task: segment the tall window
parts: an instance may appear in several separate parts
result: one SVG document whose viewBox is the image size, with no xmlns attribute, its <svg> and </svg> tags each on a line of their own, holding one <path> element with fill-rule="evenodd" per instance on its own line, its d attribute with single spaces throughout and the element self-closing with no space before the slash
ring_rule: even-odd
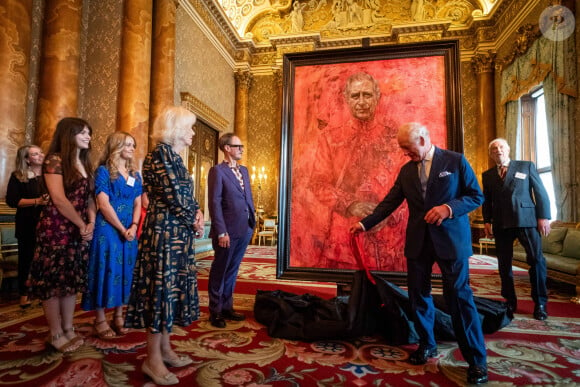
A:
<svg viewBox="0 0 580 387">
<path fill-rule="evenodd" d="M 558 215 L 555 200 L 549 140 L 547 128 L 547 121 L 543 88 L 539 88 L 521 98 L 522 115 L 519 147 L 516 153 L 517 157 L 535 162 L 538 172 L 550 199 L 552 220 L 557 219 Z"/>
</svg>

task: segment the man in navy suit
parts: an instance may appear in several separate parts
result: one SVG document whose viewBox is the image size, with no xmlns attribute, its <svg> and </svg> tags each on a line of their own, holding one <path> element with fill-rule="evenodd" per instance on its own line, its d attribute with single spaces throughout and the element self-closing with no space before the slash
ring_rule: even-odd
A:
<svg viewBox="0 0 580 387">
<path fill-rule="evenodd" d="M 548 317 L 547 310 L 547 272 L 546 261 L 542 251 L 541 235 L 547 235 L 550 231 L 550 203 L 549 198 L 534 164 L 528 161 L 509 160 L 510 147 L 505 139 L 499 138 L 489 142 L 489 155 L 497 165 L 482 173 L 482 178 L 485 201 L 482 207 L 486 237 L 495 237 L 495 244 L 502 287 L 501 294 L 507 301 L 508 308 L 514 313 L 517 308 L 517 300 L 512 272 L 513 242 L 517 238 L 526 251 L 532 295 L 535 306 L 533 316 L 539 320 L 544 320 Z"/>
<path fill-rule="evenodd" d="M 406 200 L 409 208 L 409 217 L 406 232 L 405 255 L 407 259 L 407 273 L 409 297 L 420 342 L 417 350 L 410 355 L 409 360 L 414 365 L 426 363 L 428 358 L 437 356 L 437 349 L 434 332 L 435 309 L 431 294 L 431 277 L 433 264 L 437 261 L 442 273 L 444 298 L 451 315 L 455 334 L 462 354 L 469 365 L 467 381 L 475 385 L 488 381 L 485 344 L 479 316 L 473 300 L 473 294 L 469 284 L 468 258 L 472 255 L 471 236 L 468 213 L 480 206 L 483 199 L 475 174 L 462 154 L 438 148 L 432 145 L 428 129 L 419 123 L 407 123 L 400 128 L 397 138 L 400 147 L 411 160 L 402 167 L 392 188 L 370 215 L 350 227 L 351 233 L 369 230 L 388 216 Z"/>
<path fill-rule="evenodd" d="M 208 289 L 209 300 L 210 322 L 215 327 L 222 328 L 226 327 L 226 320 L 241 321 L 245 319 L 244 315 L 233 310 L 233 294 L 240 264 L 251 239 L 256 222 L 254 205 L 251 191 L 249 175 L 247 168 L 237 163 L 242 157 L 244 147 L 239 138 L 231 133 L 227 133 L 219 138 L 219 147 L 224 155 L 224 161 L 210 169 L 208 179 L 209 212 L 211 219 L 210 235 L 215 253 L 214 260 L 210 269 Z"/>
</svg>

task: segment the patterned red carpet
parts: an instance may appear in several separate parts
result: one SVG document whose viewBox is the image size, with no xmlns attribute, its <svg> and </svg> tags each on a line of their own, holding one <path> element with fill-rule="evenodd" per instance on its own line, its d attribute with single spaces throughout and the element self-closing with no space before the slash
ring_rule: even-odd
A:
<svg viewBox="0 0 580 387">
<path fill-rule="evenodd" d="M 378 337 L 366 337 L 355 340 L 327 340 L 308 343 L 269 338 L 264 327 L 253 319 L 252 313 L 254 297 L 257 289 L 271 290 L 280 289 L 299 294 L 309 293 L 328 298 L 335 296 L 335 286 L 331 284 L 275 280 L 275 248 L 251 246 L 243 263 L 236 292 L 236 308 L 249 316 L 245 322 L 231 323 L 224 329 L 215 329 L 208 323 L 206 281 L 211 259 L 199 261 L 202 315 L 199 321 L 184 329 L 177 328 L 172 337 L 178 352 L 189 354 L 196 362 L 188 367 L 172 369 L 184 386 L 422 386 L 441 386 L 464 385 L 466 366 L 454 342 L 439 342 L 439 356 L 422 366 L 413 366 L 405 362 L 414 346 L 395 347 L 388 345 Z M 75 353 L 63 355 L 45 347 L 44 339 L 47 334 L 41 308 L 36 306 L 24 312 L 14 305 L 0 309 L 0 385 L 25 386 L 149 386 L 153 384 L 139 369 L 146 352 L 144 331 L 133 331 L 121 338 L 103 341 L 93 335 L 93 313 L 78 311 L 75 320 L 78 329 L 86 338 L 84 346 Z M 580 306 L 569 302 L 570 296 L 552 288 L 548 308 L 551 317 L 545 322 L 536 321 L 531 316 L 533 305 L 530 299 L 526 271 L 517 271 L 519 312 L 511 324 L 497 333 L 487 336 L 490 386 L 580 386 Z M 493 257 L 475 256 L 472 260 L 472 287 L 478 296 L 498 299 L 499 281 Z"/>
</svg>

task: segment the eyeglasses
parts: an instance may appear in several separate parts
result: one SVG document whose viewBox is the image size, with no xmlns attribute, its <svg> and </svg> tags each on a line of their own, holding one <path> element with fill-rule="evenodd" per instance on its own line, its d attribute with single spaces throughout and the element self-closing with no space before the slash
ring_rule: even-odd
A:
<svg viewBox="0 0 580 387">
<path fill-rule="evenodd" d="M 229 146 L 233 148 L 237 148 L 242 149 L 244 148 L 244 145 L 238 144 L 226 144 Z"/>
</svg>

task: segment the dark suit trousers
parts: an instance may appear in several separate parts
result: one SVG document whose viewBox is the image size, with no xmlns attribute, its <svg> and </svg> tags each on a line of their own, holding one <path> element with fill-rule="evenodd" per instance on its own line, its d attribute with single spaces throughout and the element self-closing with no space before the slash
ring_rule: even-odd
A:
<svg viewBox="0 0 580 387">
<path fill-rule="evenodd" d="M 494 227 L 495 246 L 498 259 L 499 271 L 502 285 L 501 294 L 508 301 L 512 302 L 517 301 L 512 270 L 513 248 L 513 242 L 517 238 L 526 251 L 526 260 L 529 267 L 529 274 L 531 285 L 531 294 L 532 298 L 535 303 L 545 305 L 548 299 L 546 282 L 547 274 L 546 260 L 542 252 L 541 236 L 537 228 L 533 227 L 512 228 L 502 229 Z"/>
<path fill-rule="evenodd" d="M 408 288 L 411 305 L 414 312 L 414 319 L 420 339 L 420 344 L 430 347 L 436 347 L 434 332 L 435 310 L 431 294 L 431 277 L 433 263 L 437 262 L 441 270 L 443 279 L 443 295 L 451 316 L 454 330 L 462 355 L 469 365 L 486 365 L 486 349 L 479 315 L 473 300 L 473 294 L 469 284 L 469 270 L 468 259 L 445 260 L 437 256 L 428 232 L 427 231 L 420 258 L 407 260 L 408 274 Z"/>
<path fill-rule="evenodd" d="M 215 253 L 214 260 L 211 266 L 208 284 L 209 310 L 211 314 L 215 314 L 220 313 L 225 310 L 233 310 L 233 295 L 238 272 L 239 268 L 247 247 L 253 234 L 253 230 L 248 228 L 247 236 L 236 238 L 230 237 L 230 248 L 223 248 L 219 246 L 217 237 L 212 238 L 212 243 Z"/>
</svg>

